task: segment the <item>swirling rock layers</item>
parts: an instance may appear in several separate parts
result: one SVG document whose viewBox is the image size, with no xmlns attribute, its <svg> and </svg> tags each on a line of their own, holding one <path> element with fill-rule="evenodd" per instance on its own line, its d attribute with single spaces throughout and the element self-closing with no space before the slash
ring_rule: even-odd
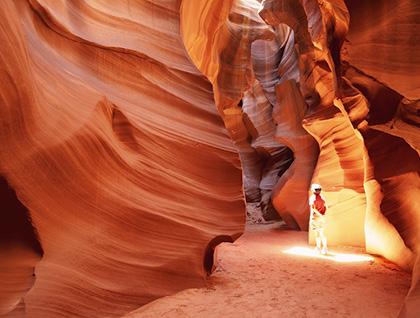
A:
<svg viewBox="0 0 420 318">
<path fill-rule="evenodd" d="M 419 192 L 418 84 L 416 79 L 418 42 L 415 34 L 420 6 L 410 1 L 379 1 L 362 4 L 356 1 L 316 0 L 187 0 L 119 2 L 109 1 L 20 0 L 0 2 L 0 170 L 29 211 L 44 251 L 42 259 L 31 251 L 13 254 L 20 272 L 18 281 L 5 277 L 17 291 L 0 305 L 2 312 L 26 313 L 29 317 L 118 317 L 156 298 L 203 283 L 214 242 L 233 239 L 242 231 L 245 220 L 242 172 L 246 198 L 268 206 L 271 202 L 290 228 L 308 229 L 308 187 L 311 182 L 322 183 L 329 205 L 328 222 L 330 243 L 365 246 L 368 251 L 383 255 L 413 273 L 413 283 L 401 315 L 414 318 L 419 307 L 419 222 L 416 202 Z M 29 276 L 35 265 L 36 281 Z"/>
<path fill-rule="evenodd" d="M 416 60 L 413 56 L 419 41 L 405 41 L 395 31 L 399 24 L 409 22 L 402 27 L 403 35 L 408 33 L 408 24 L 417 27 L 418 6 L 405 1 L 387 6 L 384 1 L 362 5 L 373 16 L 378 8 L 379 25 L 383 32 L 379 35 L 375 24 L 370 25 L 371 19 L 350 24 L 350 17 L 357 14 L 358 3 L 348 0 L 351 10 L 350 16 L 344 1 L 284 0 L 263 0 L 258 14 L 272 28 L 266 29 L 261 21 L 253 25 L 255 32 L 249 31 L 250 22 L 230 28 L 228 12 L 237 12 L 237 4 L 243 6 L 246 1 L 230 2 L 223 7 L 223 15 L 215 16 L 210 9 L 204 11 L 205 20 L 215 20 L 213 27 L 196 25 L 187 19 L 191 7 L 184 1 L 183 8 L 190 8 L 181 15 L 185 26 L 183 37 L 187 49 L 194 62 L 213 84 L 216 102 L 234 141 L 243 146 L 254 132 L 241 119 L 242 113 L 237 107 L 240 98 L 247 95 L 255 80 L 259 81 L 267 99 L 273 107 L 272 117 L 277 128 L 273 138 L 293 149 L 295 161 L 279 180 L 274 191 L 273 204 L 290 227 L 306 229 L 308 224 L 307 189 L 310 181 L 323 183 L 327 200 L 330 204 L 327 230 L 330 243 L 364 246 L 370 251 L 384 255 L 410 271 L 415 263 L 418 244 L 417 216 L 411 213 L 405 215 L 405 210 L 410 204 L 410 210 L 416 206 L 388 192 L 391 187 L 375 172 L 381 166 L 392 175 L 389 184 L 401 186 L 412 195 L 418 191 L 418 171 L 413 168 L 412 173 L 400 175 L 380 160 L 390 150 L 383 146 L 383 154 L 372 150 L 371 128 L 402 138 L 398 147 L 412 147 L 416 152 L 418 143 L 418 129 L 406 123 L 417 123 L 415 112 L 417 82 L 412 80 L 408 70 L 405 78 L 401 73 L 406 65 Z M 414 302 L 418 293 L 416 275 L 414 275 L 413 287 L 407 299 L 407 315 L 413 315 Z M 259 21 L 254 16 L 255 1 L 248 1 L 250 12 L 240 11 L 244 16 L 241 21 Z M 244 171 L 259 171 L 257 160 L 243 161 Z M 404 65 L 397 72 L 387 65 L 392 51 L 396 51 L 392 66 Z M 293 31 L 293 38 L 276 33 L 285 26 Z M 383 61 L 375 62 L 375 48 L 379 48 Z M 342 63 L 342 48 L 348 32 L 350 41 L 345 45 Z M 403 158 L 416 163 L 419 155 Z M 392 17 L 392 7 L 402 14 Z M 367 49 L 358 50 L 360 39 Z M 282 78 L 282 74 L 297 74 L 291 78 Z M 402 51 L 397 53 L 396 43 L 401 43 Z M 293 54 L 279 54 L 279 48 Z M 318 155 L 313 139 L 317 142 L 320 151 Z M 369 53 L 361 58 L 361 51 Z M 407 38 L 415 37 L 412 31 Z M 407 101 L 399 108 L 401 100 Z M 375 35 L 372 41 L 364 41 Z M 231 53 L 226 60 L 226 51 Z M 390 139 L 384 136 L 382 142 Z M 269 35 L 274 32 L 274 39 Z"/>
<path fill-rule="evenodd" d="M 188 60 L 180 40 L 176 0 L 160 4 L 142 0 L 127 8 L 115 2 L 68 1 L 1 1 L 0 6 L 0 58 L 1 80 L 0 137 L 1 141 L 0 167 L 24 204 L 29 209 L 44 251 L 42 259 L 35 267 L 36 280 L 30 292 L 24 296 L 27 317 L 118 317 L 152 300 L 188 287 L 203 285 L 206 274 L 203 261 L 208 243 L 218 236 L 236 237 L 243 230 L 245 215 L 239 159 L 214 106 L 211 86 Z M 163 29 L 157 21 L 165 22 Z"/>
</svg>

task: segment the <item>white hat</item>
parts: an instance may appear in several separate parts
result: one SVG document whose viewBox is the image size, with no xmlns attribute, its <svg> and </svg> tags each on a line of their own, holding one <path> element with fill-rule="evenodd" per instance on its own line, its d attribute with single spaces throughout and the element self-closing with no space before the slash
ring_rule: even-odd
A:
<svg viewBox="0 0 420 318">
<path fill-rule="evenodd" d="M 318 190 L 321 190 L 322 189 L 321 185 L 315 183 L 311 185 L 311 189 L 313 193 L 314 192 Z"/>
</svg>

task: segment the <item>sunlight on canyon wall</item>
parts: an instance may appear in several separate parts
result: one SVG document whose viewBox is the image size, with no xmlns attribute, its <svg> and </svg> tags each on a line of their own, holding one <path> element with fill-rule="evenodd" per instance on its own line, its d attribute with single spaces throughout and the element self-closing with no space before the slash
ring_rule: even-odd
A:
<svg viewBox="0 0 420 318">
<path fill-rule="evenodd" d="M 203 286 L 207 273 L 203 263 L 210 242 L 235 239 L 245 228 L 245 200 L 260 205 L 265 219 L 281 218 L 292 229 L 309 230 L 308 188 L 312 182 L 322 183 L 329 208 L 327 233 L 331 244 L 361 246 L 413 272 L 413 282 L 400 317 L 415 317 L 420 307 L 420 168 L 419 35 L 414 32 L 420 20 L 420 7 L 415 1 L 271 0 L 146 0 L 128 1 L 94 0 L 21 0 L 0 2 L 0 171 L 9 203 L 4 217 L 16 226 L 0 240 L 2 280 L 8 283 L 0 286 L 0 313 L 10 317 L 119 317 L 151 301 L 186 288 Z M 12 217 L 18 209 L 24 215 L 19 220 Z"/>
<path fill-rule="evenodd" d="M 307 204 L 309 183 L 322 183 L 329 207 L 326 235 L 331 243 L 366 247 L 369 252 L 382 255 L 408 270 L 414 269 L 412 288 L 407 298 L 407 306 L 401 313 L 412 316 L 419 306 L 418 269 L 420 265 L 418 261 L 420 224 L 418 204 L 414 197 L 420 196 L 418 117 L 418 82 L 413 79 L 418 62 L 410 72 L 407 66 L 416 61 L 418 40 L 411 30 L 418 23 L 419 7 L 408 1 L 388 3 L 381 1 L 369 6 L 349 1 L 350 13 L 343 1 L 329 1 L 246 0 L 230 2 L 212 1 L 183 2 L 181 9 L 181 24 L 183 40 L 192 60 L 213 84 L 216 104 L 241 156 L 244 174 L 259 181 L 261 177 L 257 160 L 244 160 L 244 153 L 251 153 L 260 131 L 271 130 L 273 138 L 293 151 L 294 161 L 282 174 L 272 192 L 272 202 L 280 216 L 292 228 L 308 229 L 309 214 Z M 259 92 L 253 108 L 248 108 L 253 114 L 260 114 L 264 108 L 261 101 L 266 100 L 271 107 L 264 123 L 254 121 L 250 129 L 245 110 L 241 110 L 241 100 Z M 192 12 L 198 9 L 202 14 L 200 20 L 192 19 Z M 372 21 L 378 22 L 382 32 L 378 31 Z M 392 11 L 401 13 L 396 18 Z"/>
</svg>

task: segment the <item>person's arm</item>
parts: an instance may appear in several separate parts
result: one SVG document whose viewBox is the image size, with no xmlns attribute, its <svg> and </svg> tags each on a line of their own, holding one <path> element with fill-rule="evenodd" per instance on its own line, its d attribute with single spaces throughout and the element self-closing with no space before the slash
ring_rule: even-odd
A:
<svg viewBox="0 0 420 318">
<path fill-rule="evenodd" d="M 315 199 L 316 199 L 314 195 L 311 195 L 309 201 L 309 205 L 311 210 L 311 214 L 313 214 L 315 216 L 322 216 L 322 214 L 316 209 L 315 204 Z"/>
<path fill-rule="evenodd" d="M 312 210 L 314 207 L 315 198 L 314 195 L 311 195 L 309 199 L 309 205 Z"/>
</svg>

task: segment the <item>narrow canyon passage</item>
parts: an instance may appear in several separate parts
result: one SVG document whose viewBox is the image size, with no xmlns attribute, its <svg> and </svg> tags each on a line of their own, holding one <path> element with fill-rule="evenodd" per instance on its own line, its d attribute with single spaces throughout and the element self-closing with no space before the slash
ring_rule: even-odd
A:
<svg viewBox="0 0 420 318">
<path fill-rule="evenodd" d="M 224 317 L 420 317 L 420 53 L 420 1 L 408 0 L 139 0 L 131 1 L 93 0 L 0 0 L 0 177 L 0 297 L 0 318 Z M 310 221 L 309 190 L 314 183 L 321 185 L 326 202 L 325 231 L 330 245 L 359 247 L 365 250 L 345 248 L 327 257 L 315 257 L 307 242 L 314 242 L 314 231 Z M 261 225 L 246 228 L 246 223 L 278 222 L 282 219 L 289 228 Z M 364 252 L 382 256 L 390 262 L 368 259 Z M 222 241 L 214 257 L 213 247 Z"/>
<path fill-rule="evenodd" d="M 249 226 L 244 235 L 233 244 L 224 243 L 217 248 L 216 256 L 218 265 L 205 288 L 185 290 L 177 294 L 159 299 L 124 317 L 127 318 L 172 317 L 297 317 L 397 317 L 410 284 L 410 275 L 382 259 L 372 257 L 355 248 L 344 247 L 331 249 L 329 256 L 299 255 L 301 253 L 310 255 L 312 247 L 307 245 L 307 232 L 286 231 L 277 225 Z"/>
</svg>

